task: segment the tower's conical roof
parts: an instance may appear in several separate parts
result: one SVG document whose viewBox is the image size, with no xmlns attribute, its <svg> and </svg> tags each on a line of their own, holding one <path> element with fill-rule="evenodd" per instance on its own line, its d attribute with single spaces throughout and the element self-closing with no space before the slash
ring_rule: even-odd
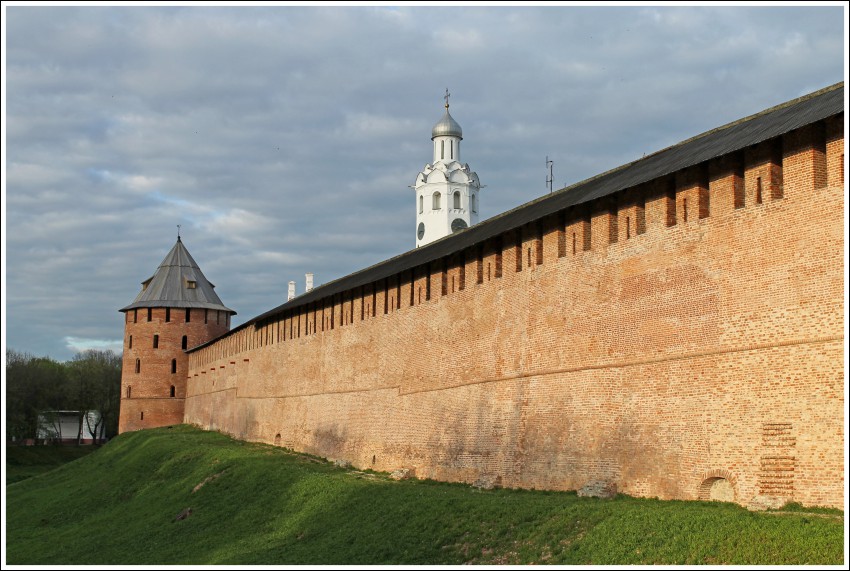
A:
<svg viewBox="0 0 850 571">
<path fill-rule="evenodd" d="M 214 290 L 214 285 L 208 281 L 178 236 L 177 242 L 164 259 L 153 276 L 142 283 L 142 290 L 131 304 L 118 311 L 124 312 L 135 308 L 152 307 L 201 308 L 225 311 L 236 315 L 236 312 L 224 306 Z"/>
</svg>

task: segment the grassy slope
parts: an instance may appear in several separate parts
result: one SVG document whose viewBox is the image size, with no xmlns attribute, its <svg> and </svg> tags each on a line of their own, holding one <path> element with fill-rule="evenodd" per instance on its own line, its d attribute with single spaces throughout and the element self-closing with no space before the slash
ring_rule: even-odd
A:
<svg viewBox="0 0 850 571">
<path fill-rule="evenodd" d="M 345 470 L 322 461 L 269 446 L 239 442 L 217 434 L 182 426 L 123 434 L 92 454 L 47 473 L 7 486 L 7 562 L 11 564 L 445 564 L 468 562 L 483 564 L 557 563 L 562 564 L 841 564 L 843 555 L 843 514 L 834 510 L 778 514 L 749 512 L 732 504 L 664 501 L 619 497 L 613 501 L 578 497 L 573 493 L 508 490 L 481 491 L 462 485 L 420 481 L 391 481 L 384 475 Z M 174 520 L 185 508 L 193 509 L 189 518 Z"/>
<path fill-rule="evenodd" d="M 75 460 L 95 451 L 98 447 L 88 445 L 80 446 L 6 446 L 6 483 L 9 484 L 20 481 L 35 475 L 50 471 L 68 462 Z"/>
</svg>

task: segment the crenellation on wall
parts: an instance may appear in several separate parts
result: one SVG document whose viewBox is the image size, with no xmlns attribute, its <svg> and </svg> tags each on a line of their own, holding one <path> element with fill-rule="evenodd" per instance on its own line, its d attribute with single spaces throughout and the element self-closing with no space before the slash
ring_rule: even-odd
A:
<svg viewBox="0 0 850 571">
<path fill-rule="evenodd" d="M 791 194 L 816 190 L 823 187 L 826 181 L 825 142 L 825 129 L 823 123 L 819 123 L 800 128 L 783 136 L 783 174 L 784 190 L 786 194 Z"/>
<path fill-rule="evenodd" d="M 831 187 L 844 185 L 844 114 L 841 113 L 826 120 L 826 153 L 827 175 L 827 185 Z"/>
</svg>

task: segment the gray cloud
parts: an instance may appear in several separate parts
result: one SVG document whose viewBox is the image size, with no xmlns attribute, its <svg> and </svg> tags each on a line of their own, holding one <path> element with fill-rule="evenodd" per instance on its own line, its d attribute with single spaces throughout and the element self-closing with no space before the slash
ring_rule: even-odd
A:
<svg viewBox="0 0 850 571">
<path fill-rule="evenodd" d="M 81 347 L 119 341 L 124 327 L 117 309 L 129 303 L 172 246 L 180 223 L 184 241 L 226 305 L 238 311 L 236 325 L 284 301 L 287 281 L 294 279 L 302 292 L 304 272 L 313 271 L 319 285 L 412 248 L 415 202 L 409 186 L 430 157 L 430 128 L 441 117 L 443 89 L 452 91 L 452 114 L 464 128 L 463 156 L 483 182 L 481 216 L 485 219 L 546 193 L 544 157 L 554 159 L 556 187 L 573 183 L 725 123 L 844 79 L 844 7 L 840 5 L 807 7 L 364 7 L 6 7 L 6 161 L 4 207 L 6 235 L 6 344 L 13 348 L 66 360 Z"/>
</svg>

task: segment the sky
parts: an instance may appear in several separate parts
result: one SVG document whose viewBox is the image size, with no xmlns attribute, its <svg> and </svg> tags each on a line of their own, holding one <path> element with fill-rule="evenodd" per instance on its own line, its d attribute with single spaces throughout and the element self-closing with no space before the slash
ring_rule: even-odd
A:
<svg viewBox="0 0 850 571">
<path fill-rule="evenodd" d="M 842 3 L 791 5 L 491 5 L 441 6 L 432 4 L 312 5 L 30 5 L 11 2 L 3 4 L 3 348 L 63 361 L 88 348 L 122 350 L 123 316 L 118 310 L 132 301 L 176 241 L 179 224 L 181 239 L 239 325 L 285 301 L 290 279 L 302 294 L 307 271 L 318 286 L 414 248 L 415 202 L 411 184 L 431 157 L 431 128 L 442 116 L 446 88 L 451 93 L 450 112 L 463 129 L 462 158 L 481 180 L 481 221 L 548 193 L 546 159 L 553 160 L 554 189 L 567 186 L 714 128 L 844 80 L 847 72 L 847 7 Z"/>
</svg>

